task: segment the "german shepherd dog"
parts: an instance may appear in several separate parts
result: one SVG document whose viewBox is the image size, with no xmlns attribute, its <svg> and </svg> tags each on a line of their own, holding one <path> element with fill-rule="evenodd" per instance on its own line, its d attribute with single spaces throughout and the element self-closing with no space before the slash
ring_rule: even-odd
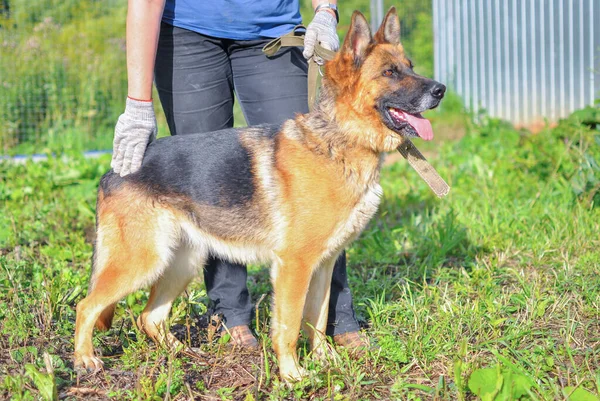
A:
<svg viewBox="0 0 600 401">
<path fill-rule="evenodd" d="M 116 303 L 128 294 L 151 285 L 149 300 L 137 324 L 153 340 L 176 348 L 182 346 L 165 328 L 172 302 L 200 271 L 209 254 L 241 263 L 270 262 L 274 297 L 272 308 L 272 341 L 279 363 L 280 375 L 285 380 L 298 380 L 303 374 L 295 351 L 302 323 L 316 356 L 323 356 L 332 268 L 340 252 L 356 238 L 376 212 L 382 192 L 379 181 L 383 153 L 395 150 L 407 136 L 432 140 L 431 124 L 418 113 L 438 106 L 446 88 L 440 83 L 416 74 L 400 43 L 400 26 L 396 11 L 392 7 L 374 37 L 363 14 L 354 12 L 348 34 L 336 57 L 325 64 L 319 103 L 311 113 L 297 116 L 279 126 L 260 126 L 227 130 L 196 136 L 177 136 L 158 139 L 148 146 L 141 170 L 124 177 L 110 171 L 101 179 L 97 199 L 97 236 L 88 296 L 78 304 L 74 347 L 75 367 L 94 369 L 102 368 L 102 361 L 94 355 L 92 337 L 94 326 L 104 331 L 110 327 Z"/>
</svg>

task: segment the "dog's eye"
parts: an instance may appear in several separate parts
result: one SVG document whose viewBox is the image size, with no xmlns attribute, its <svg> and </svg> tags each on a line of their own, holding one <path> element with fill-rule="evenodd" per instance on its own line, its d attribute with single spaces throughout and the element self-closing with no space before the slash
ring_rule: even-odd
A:
<svg viewBox="0 0 600 401">
<path fill-rule="evenodd" d="M 381 74 L 386 77 L 390 77 L 394 75 L 394 71 L 392 69 L 388 69 L 386 70 Z"/>
</svg>

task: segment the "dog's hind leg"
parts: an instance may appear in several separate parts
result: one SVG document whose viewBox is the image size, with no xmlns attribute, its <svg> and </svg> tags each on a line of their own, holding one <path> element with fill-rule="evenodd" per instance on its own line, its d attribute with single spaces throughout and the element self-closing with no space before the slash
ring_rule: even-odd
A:
<svg viewBox="0 0 600 401">
<path fill-rule="evenodd" d="M 75 366 L 91 369 L 99 369 L 102 365 L 101 360 L 94 356 L 92 337 L 94 325 L 102 313 L 125 296 L 141 288 L 151 281 L 154 271 L 162 269 L 164 264 L 150 249 L 146 249 L 147 254 L 140 257 L 122 258 L 116 257 L 111 259 L 98 276 L 94 287 L 88 296 L 77 304 L 77 312 L 75 336 Z"/>
<path fill-rule="evenodd" d="M 176 232 L 172 214 L 166 210 L 135 198 L 135 194 L 126 193 L 115 201 L 103 200 L 99 195 L 98 212 L 98 240 L 96 246 L 96 258 L 89 293 L 77 306 L 77 314 L 74 347 L 75 367 L 83 367 L 96 370 L 102 367 L 102 361 L 94 355 L 92 340 L 93 328 L 99 317 L 125 296 L 155 281 L 166 267 L 169 261 L 170 252 Z"/>
<path fill-rule="evenodd" d="M 100 331 L 108 331 L 111 327 L 114 314 L 116 306 L 115 302 L 104 309 L 101 313 L 95 324 L 96 329 Z"/>
<path fill-rule="evenodd" d="M 174 251 L 174 256 L 170 264 L 161 277 L 152 287 L 149 299 L 144 310 L 137 320 L 138 326 L 143 331 L 151 338 L 158 343 L 164 345 L 171 350 L 180 351 L 184 346 L 167 330 L 169 313 L 173 302 L 180 293 L 184 291 L 189 282 L 196 276 L 204 264 L 206 257 L 205 253 L 193 248 L 186 244 L 183 244 Z"/>
<path fill-rule="evenodd" d="M 326 332 L 331 282 L 336 257 L 325 259 L 314 272 L 311 279 L 304 309 L 303 331 L 308 335 L 312 352 L 318 357 L 323 357 L 327 350 Z"/>
</svg>

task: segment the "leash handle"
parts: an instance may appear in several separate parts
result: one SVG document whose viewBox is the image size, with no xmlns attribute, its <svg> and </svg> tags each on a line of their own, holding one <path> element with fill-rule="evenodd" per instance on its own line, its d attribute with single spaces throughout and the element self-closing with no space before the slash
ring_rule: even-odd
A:
<svg viewBox="0 0 600 401">
<path fill-rule="evenodd" d="M 283 47 L 300 47 L 304 46 L 304 38 L 306 30 L 306 27 L 302 25 L 297 25 L 288 33 L 272 40 L 265 45 L 262 50 L 268 57 L 272 57 Z M 335 57 L 336 52 L 325 48 L 318 43 L 314 47 L 314 56 L 311 58 L 319 57 L 325 61 L 331 60 Z"/>
<path fill-rule="evenodd" d="M 304 46 L 304 37 L 306 29 L 303 25 L 298 25 L 293 28 L 291 32 L 276 38 L 272 40 L 265 45 L 262 50 L 264 54 L 268 57 L 272 57 L 283 47 L 287 47 Z"/>
<path fill-rule="evenodd" d="M 313 55 L 308 61 L 308 103 L 309 111 L 312 111 L 317 100 L 318 90 L 320 86 L 320 60 L 327 61 L 332 60 L 337 53 L 323 47 L 318 42 L 315 46 Z M 306 28 L 302 25 L 297 25 L 288 33 L 272 40 L 263 47 L 262 51 L 268 57 L 272 57 L 283 47 L 300 47 L 304 46 L 304 39 Z"/>
</svg>

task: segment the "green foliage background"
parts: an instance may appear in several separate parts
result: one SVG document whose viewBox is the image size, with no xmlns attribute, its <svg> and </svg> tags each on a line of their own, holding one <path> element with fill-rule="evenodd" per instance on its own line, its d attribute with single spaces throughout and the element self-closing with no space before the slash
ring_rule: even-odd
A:
<svg viewBox="0 0 600 401">
<path fill-rule="evenodd" d="M 111 148 L 114 125 L 124 106 L 127 85 L 125 57 L 125 30 L 126 2 L 113 0 L 101 1 L 57 0 L 3 0 L 0 4 L 0 154 L 30 153 Z M 409 0 L 397 5 L 402 22 L 403 43 L 422 74 L 431 75 L 433 62 L 433 43 L 431 21 L 431 3 Z M 340 21 L 339 30 L 342 40 L 354 10 L 360 10 L 369 18 L 369 0 L 340 1 Z M 312 14 L 310 2 L 304 0 L 301 7 L 305 23 L 310 21 Z M 157 102 L 160 130 L 164 136 L 168 131 Z M 243 115 L 236 107 L 236 125 L 244 125 Z M 392 6 L 393 2 L 386 2 L 386 7 Z"/>
<path fill-rule="evenodd" d="M 2 88 L 0 99 L 0 143 L 5 153 L 11 150 L 22 152 L 42 151 L 45 146 L 54 149 L 78 147 L 93 148 L 110 144 L 109 134 L 119 114 L 126 92 L 126 82 L 124 58 L 124 33 L 125 8 L 118 2 L 93 2 L 45 0 L 28 1 L 22 0 L 9 0 L 9 11 L 5 12 L 0 23 L 0 84 Z"/>
</svg>

